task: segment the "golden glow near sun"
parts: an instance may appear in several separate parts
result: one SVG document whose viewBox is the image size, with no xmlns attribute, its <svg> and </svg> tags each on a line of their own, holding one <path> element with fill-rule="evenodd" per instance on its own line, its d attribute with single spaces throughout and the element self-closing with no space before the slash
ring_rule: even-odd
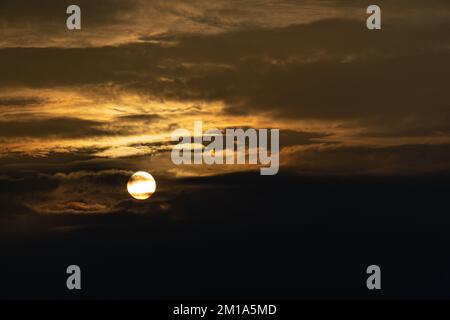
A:
<svg viewBox="0 0 450 320">
<path fill-rule="evenodd" d="M 156 182 L 152 175 L 146 172 L 140 171 L 133 174 L 130 178 L 127 184 L 127 189 L 131 196 L 136 199 L 141 200 L 145 200 L 152 196 L 156 189 Z"/>
</svg>

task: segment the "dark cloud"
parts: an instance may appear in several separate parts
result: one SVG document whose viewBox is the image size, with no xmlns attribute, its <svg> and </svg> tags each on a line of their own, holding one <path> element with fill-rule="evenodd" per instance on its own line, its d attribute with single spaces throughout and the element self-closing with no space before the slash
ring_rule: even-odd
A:
<svg viewBox="0 0 450 320">
<path fill-rule="evenodd" d="M 31 23 L 35 23 L 38 29 L 48 24 L 59 25 L 63 28 L 67 17 L 66 10 L 68 6 L 75 4 L 81 7 L 82 11 L 83 24 L 87 27 L 94 26 L 117 23 L 122 20 L 126 13 L 135 8 L 137 1 L 105 0 L 98 0 L 94 1 L 84 0 L 77 0 L 76 2 L 68 0 L 41 0 L 38 5 L 33 0 L 2 0 L 0 3 L 0 21 L 7 25 L 11 23 L 19 23 L 22 25 Z"/>
<path fill-rule="evenodd" d="M 395 137 L 421 137 L 425 136 L 442 137 L 448 136 L 450 132 L 449 114 L 445 110 L 441 110 L 441 117 L 436 117 L 436 113 L 421 114 L 420 116 L 416 113 L 411 113 L 404 116 L 390 119 L 378 119 L 375 117 L 372 119 L 368 119 L 360 123 L 354 124 L 357 126 L 364 126 L 364 130 L 358 134 L 362 137 Z"/>
<path fill-rule="evenodd" d="M 231 185 L 241 185 L 251 189 L 259 186 L 262 178 L 257 171 L 205 177 L 181 178 L 174 179 L 156 174 L 159 190 L 152 197 L 151 202 L 141 202 L 131 199 L 126 191 L 126 184 L 133 171 L 125 169 L 102 169 L 98 163 L 91 163 L 93 171 L 80 170 L 81 166 L 66 163 L 65 171 L 57 173 L 42 173 L 22 170 L 6 172 L 0 177 L 0 190 L 4 196 L 4 208 L 10 208 L 8 215 L 12 212 L 32 214 L 49 214 L 58 215 L 85 214 L 89 215 L 102 214 L 164 214 L 176 219 L 193 218 L 197 213 L 186 209 L 184 205 L 189 204 L 193 208 L 211 203 L 213 195 L 203 196 L 194 195 L 199 187 L 213 190 L 214 194 L 227 193 Z M 318 146 L 310 145 L 308 141 L 302 141 L 303 134 L 293 133 L 294 140 L 287 144 L 293 146 L 303 143 L 305 147 L 290 155 L 281 154 L 284 161 L 280 169 L 279 177 L 265 177 L 272 182 L 292 176 L 292 181 L 296 180 L 296 175 L 301 174 L 304 178 L 310 175 L 314 177 L 341 176 L 351 177 L 366 176 L 379 176 L 383 177 L 399 175 L 417 176 L 439 172 L 446 175 L 450 170 L 450 145 L 411 145 L 387 147 L 350 147 L 323 144 Z M 118 163 L 110 160 L 108 165 L 117 167 Z M 58 170 L 59 165 L 52 165 L 51 170 Z M 16 204 L 20 204 L 25 210 L 19 210 Z"/>
<path fill-rule="evenodd" d="M 58 181 L 50 176 L 45 174 L 37 173 L 30 173 L 18 176 L 6 176 L 0 177 L 0 190 L 2 194 L 19 195 L 17 194 L 40 192 L 47 192 L 54 189 L 58 186 Z"/>
<path fill-rule="evenodd" d="M 322 139 L 327 138 L 329 135 L 325 133 L 313 132 L 306 132 L 291 130 L 280 130 L 280 148 L 298 145 L 309 145 L 319 143 L 323 143 Z M 325 143 L 331 143 L 330 141 Z"/>
<path fill-rule="evenodd" d="M 365 175 L 422 175 L 435 172 L 446 173 L 450 172 L 450 144 L 427 145 L 425 144 L 417 144 L 413 145 L 401 145 L 386 147 L 352 146 L 331 145 L 326 147 L 322 146 L 314 146 L 307 149 L 300 150 L 292 155 L 285 169 L 289 171 L 292 170 L 302 174 L 325 175 L 342 175 L 346 176 Z"/>
<path fill-rule="evenodd" d="M 120 116 L 116 119 L 131 122 L 142 122 L 149 123 L 157 121 L 163 119 L 163 117 L 157 114 L 132 114 L 130 115 Z"/>
<path fill-rule="evenodd" d="M 448 46 L 450 30 L 449 24 L 411 29 L 400 24 L 379 32 L 368 32 L 362 23 L 343 20 L 325 20 L 308 25 L 294 26 L 279 29 L 245 30 L 210 36 L 187 36 L 179 38 L 179 45 L 166 47 L 146 44 L 132 44 L 115 47 L 68 49 L 52 48 L 20 48 L 0 50 L 0 85 L 33 86 L 39 87 L 92 85 L 115 83 L 123 88 L 161 99 L 170 99 L 182 101 L 223 101 L 226 105 L 226 111 L 232 114 L 248 114 L 256 112 L 269 112 L 281 118 L 295 117 L 305 119 L 337 120 L 394 121 L 430 115 L 431 121 L 437 121 L 435 115 L 449 117 L 446 101 L 450 99 L 445 80 L 450 71 Z M 17 63 L 23 65 L 19 71 L 14 67 Z M 136 116 L 128 116 L 129 121 Z"/>
<path fill-rule="evenodd" d="M 95 169 L 99 170 L 103 169 L 107 170 L 118 166 L 118 164 L 111 159 L 107 165 L 93 155 L 106 149 L 104 148 L 74 148 L 66 145 L 65 150 L 55 151 L 51 151 L 43 155 L 37 156 L 34 154 L 28 154 L 21 152 L 9 152 L 0 158 L 0 175 L 19 177 L 26 173 L 35 171 L 47 174 L 53 174 L 59 172 L 70 172 L 76 170 L 91 170 Z"/>
<path fill-rule="evenodd" d="M 115 186 L 121 186 L 126 185 L 127 181 L 133 172 L 124 170 L 110 169 L 111 170 L 89 171 L 75 171 L 68 173 L 58 173 L 53 177 L 59 181 L 70 182 L 74 182 L 77 184 L 82 183 L 86 183 L 90 185 L 95 185 L 102 186 L 106 185 Z"/>
<path fill-rule="evenodd" d="M 73 48 L 69 49 L 59 48 L 12 48 L 0 49 L 0 65 L 3 71 L 0 77 L 0 85 L 43 87 L 76 86 L 94 84 L 106 84 L 110 82 L 121 84 L 140 82 L 153 79 L 158 73 L 151 73 L 157 70 L 157 64 L 161 59 L 161 49 L 150 45 L 126 45 L 118 47 L 86 48 Z M 17 68 L 11 64 L 20 63 L 21 69 Z M 147 83 L 151 86 L 152 82 Z"/>
<path fill-rule="evenodd" d="M 27 98 L 16 97 L 12 97 L 10 98 L 0 98 L 0 108 L 3 107 L 18 107 L 33 106 L 40 105 L 46 102 L 46 100 L 42 98 L 37 97 Z"/>
<path fill-rule="evenodd" d="M 105 214 L 119 211 L 121 208 L 116 208 L 116 204 L 126 195 L 126 184 L 132 172 L 121 170 L 99 170 L 97 171 L 74 171 L 67 173 L 46 174 L 33 171 L 22 171 L 5 175 L 0 178 L 0 190 L 3 195 L 8 195 L 4 201 L 10 204 L 9 207 L 19 204 L 28 209 L 24 212 L 38 214 Z M 23 212 L 19 210 L 15 211 L 19 214 Z M 7 203 L 4 207 L 8 208 Z"/>
<path fill-rule="evenodd" d="M 58 118 L 34 119 L 0 121 L 0 137 L 9 138 L 40 137 L 78 138 L 90 136 L 97 136 L 110 135 L 111 132 L 106 131 L 101 128 L 102 123 L 100 122 L 75 118 L 63 117 Z"/>
<path fill-rule="evenodd" d="M 1 234 L 0 248 L 3 258 L 0 271 L 8 275 L 1 284 L 0 295 L 10 298 L 71 298 L 73 293 L 63 289 L 65 270 L 74 261 L 84 269 L 88 283 L 83 290 L 85 298 L 196 298 L 207 297 L 220 299 L 231 298 L 287 299 L 319 297 L 373 297 L 361 283 L 361 275 L 374 258 L 380 265 L 389 267 L 390 284 L 383 289 L 383 297 L 448 298 L 448 280 L 442 278 L 442 271 L 448 270 L 449 262 L 446 250 L 449 238 L 448 231 L 448 176 L 415 178 L 328 178 L 316 179 L 290 174 L 263 178 L 256 172 L 223 177 L 206 177 L 180 183 L 176 188 L 185 190 L 167 211 L 158 210 L 148 202 L 149 210 L 159 214 L 127 214 L 123 212 L 111 215 L 52 215 L 23 220 L 22 226 L 26 225 L 46 231 L 21 233 L 17 224 L 0 224 L 1 228 L 14 228 L 14 235 Z M 179 218 L 173 219 L 170 212 L 179 212 Z M 266 279 L 262 287 L 261 278 Z M 334 272 L 329 273 L 332 264 Z M 132 204 L 124 202 L 125 207 Z"/>
<path fill-rule="evenodd" d="M 390 296 L 436 297 L 449 296 L 440 271 L 449 269 L 450 261 L 442 253 L 447 251 L 449 218 L 450 145 L 399 145 L 387 147 L 356 146 L 324 142 L 330 138 L 329 133 L 282 130 L 280 140 L 282 146 L 280 174 L 261 177 L 258 171 L 180 179 L 155 176 L 159 188 L 149 201 L 140 202 L 131 199 L 126 190 L 127 179 L 138 166 L 151 167 L 148 157 L 132 157 L 124 159 L 101 159 L 94 155 L 103 148 L 78 149 L 69 145 L 44 155 L 27 155 L 11 152 L 0 157 L 0 251 L 2 255 L 0 274 L 7 274 L 0 289 L 1 297 L 62 297 L 61 279 L 55 276 L 73 261 L 83 266 L 91 280 L 83 292 L 86 296 L 150 298 L 180 297 L 249 298 L 353 297 L 370 295 L 361 284 L 361 275 L 370 260 L 389 267 L 390 285 L 383 294 Z M 207 36 L 190 35 L 173 38 L 170 46 L 131 44 L 114 47 L 66 49 L 60 48 L 20 48 L 0 49 L 0 86 L 3 91 L 26 87 L 56 89 L 69 86 L 84 92 L 109 84 L 161 100 L 171 99 L 190 103 L 199 100 L 224 102 L 228 114 L 262 114 L 295 121 L 301 119 L 344 120 L 343 128 L 366 126 L 363 135 L 380 137 L 425 135 L 448 132 L 449 23 L 401 25 L 388 20 L 382 32 L 369 33 L 362 22 L 331 20 L 287 28 L 242 30 Z M 1 119 L 0 135 L 4 140 L 12 138 L 84 138 L 121 133 L 103 122 L 64 117 L 48 119 Z M 33 2 L 1 0 L 0 22 L 9 24 L 43 20 L 54 21 L 53 1 L 42 1 L 42 8 Z M 98 24 L 112 22 L 130 2 L 109 1 L 115 8 L 106 7 L 107 1 L 81 1 L 82 7 L 99 9 Z M 221 26 L 223 20 L 192 14 L 181 9 L 172 12 L 201 24 Z M 116 118 L 117 122 L 156 121 L 159 116 L 133 114 Z M 4 106 L 33 105 L 32 99 L 4 100 Z M 429 1 L 421 6 L 440 4 L 439 8 L 448 8 L 448 1 Z M 152 147 L 167 146 L 163 142 L 134 145 Z M 36 7 L 36 20 L 32 16 L 31 3 Z M 356 6 L 357 1 L 348 1 L 346 5 Z M 58 22 L 64 24 L 63 10 Z"/>
<path fill-rule="evenodd" d="M 320 143 L 326 142 L 322 139 L 329 137 L 329 134 L 322 132 L 310 132 L 300 131 L 285 129 L 279 129 L 279 142 L 280 148 L 298 145 L 308 145 Z M 227 135 L 227 130 L 237 130 L 242 129 L 245 133 L 248 130 L 254 130 L 257 132 L 262 129 L 267 129 L 269 130 L 277 128 L 258 128 L 244 127 L 233 127 L 223 128 L 220 130 L 224 136 L 224 139 L 236 139 L 234 134 Z M 210 141 L 202 141 L 205 146 L 210 144 Z M 244 140 L 247 146 L 249 142 L 248 139 Z M 268 144 L 270 149 L 271 142 L 269 139 Z M 179 142 L 172 142 L 172 144 L 176 144 Z M 257 137 L 258 139 L 258 132 Z"/>
<path fill-rule="evenodd" d="M 392 9 L 397 12 L 401 10 L 404 11 L 425 9 L 440 10 L 446 8 L 450 8 L 448 1 L 444 0 L 430 0 L 425 3 L 420 0 L 380 0 L 376 3 L 382 8 L 387 9 Z M 350 7 L 361 8 L 365 9 L 369 4 L 365 3 L 360 0 L 344 0 L 346 1 L 338 0 L 315 0 L 312 2 L 320 2 L 329 4 L 338 7 L 343 7 L 341 6 Z M 390 10 L 386 10 L 388 14 Z"/>
<path fill-rule="evenodd" d="M 110 81 L 125 84 L 133 82 L 138 86 L 148 87 L 149 93 L 156 93 L 158 80 L 162 75 L 173 80 L 180 78 L 178 82 L 162 82 L 166 86 L 173 86 L 174 94 L 181 89 L 176 87 L 184 84 L 186 89 L 203 89 L 207 98 L 207 89 L 201 86 L 203 80 L 218 80 L 234 74 L 233 70 L 239 68 L 239 75 L 246 76 L 250 72 L 254 72 L 254 81 L 263 80 L 266 73 L 272 68 L 280 73 L 284 71 L 282 67 L 296 66 L 323 61 L 337 63 L 353 57 L 358 61 L 363 60 L 421 53 L 431 53 L 447 48 L 449 25 L 424 27 L 414 31 L 415 38 L 404 38 L 412 31 L 406 26 L 399 25 L 395 28 L 378 33 L 371 33 L 359 22 L 340 20 L 325 20 L 308 25 L 302 25 L 276 29 L 245 30 L 210 36 L 188 36 L 180 37 L 178 46 L 163 47 L 146 44 L 131 44 L 114 47 L 88 48 L 13 48 L 0 50 L 2 72 L 0 83 L 8 84 L 46 86 L 57 85 L 80 85 L 84 83 L 106 83 Z M 19 70 L 12 67 L 10 62 L 19 62 L 23 67 Z M 221 93 L 220 88 L 214 89 L 215 82 L 212 82 L 209 91 Z M 160 94 L 164 97 L 168 90 L 163 90 Z M 139 83 L 152 80 L 148 83 Z"/>
<path fill-rule="evenodd" d="M 162 2 L 158 1 L 123 0 L 79 0 L 75 3 L 83 9 L 83 16 L 88 22 L 89 26 L 93 26 L 116 23 L 125 20 L 125 16 L 132 21 L 141 13 L 151 13 L 155 11 L 166 17 L 172 17 L 184 18 L 188 21 L 202 25 L 223 28 L 234 26 L 251 26 L 256 24 L 252 19 L 246 20 L 246 15 L 261 13 L 267 10 L 275 8 L 285 14 L 290 9 L 307 8 L 312 5 L 323 7 L 323 10 L 336 9 L 346 10 L 350 8 L 361 9 L 361 17 L 355 15 L 355 19 L 365 16 L 365 8 L 369 5 L 358 0 L 341 1 L 337 0 L 305 0 L 296 2 L 288 0 L 284 1 L 258 1 L 257 6 L 253 0 L 241 0 L 238 5 L 233 5 L 226 1 L 218 1 L 216 6 L 206 6 L 207 1 L 197 0 L 183 6 L 183 2 L 171 0 Z M 38 7 L 33 0 L 3 0 L 0 4 L 0 21 L 25 23 L 34 22 L 41 24 L 51 23 L 64 25 L 66 8 L 74 2 L 69 0 L 41 0 Z M 419 0 L 380 0 L 376 3 L 383 8 L 388 16 L 392 12 L 399 15 L 403 12 L 416 11 L 433 11 L 438 14 L 450 8 L 446 0 L 430 0 L 425 3 Z"/>
</svg>

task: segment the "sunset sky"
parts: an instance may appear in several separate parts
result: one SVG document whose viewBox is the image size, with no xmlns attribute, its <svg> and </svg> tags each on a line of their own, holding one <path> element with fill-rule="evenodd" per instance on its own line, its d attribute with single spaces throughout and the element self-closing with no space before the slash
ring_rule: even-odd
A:
<svg viewBox="0 0 450 320">
<path fill-rule="evenodd" d="M 372 31 L 365 28 L 367 1 L 307 0 L 194 0 L 190 1 L 98 0 L 39 0 L 0 0 L 0 233 L 2 237 L 19 237 L 32 234 L 64 234 L 97 227 L 139 224 L 144 217 L 163 217 L 169 221 L 204 221 L 233 210 L 218 209 L 223 201 L 217 193 L 234 195 L 238 188 L 250 189 L 268 181 L 282 187 L 296 188 L 296 176 L 311 179 L 369 177 L 409 177 L 447 173 L 450 167 L 450 2 L 446 0 L 376 0 L 382 11 L 382 30 Z M 194 165 L 175 166 L 170 160 L 171 134 L 177 128 L 192 129 L 195 120 L 202 120 L 205 128 L 280 128 L 280 169 L 278 178 L 251 175 L 258 168 L 242 165 L 216 166 Z M 136 171 L 149 171 L 157 181 L 157 193 L 145 203 L 132 199 L 126 191 L 126 181 Z M 77 3 L 82 9 L 82 31 L 69 31 L 66 27 L 66 6 Z M 271 208 L 279 205 L 287 193 L 275 193 Z M 248 204 L 244 198 L 239 200 L 242 209 L 259 199 L 255 193 Z"/>
</svg>

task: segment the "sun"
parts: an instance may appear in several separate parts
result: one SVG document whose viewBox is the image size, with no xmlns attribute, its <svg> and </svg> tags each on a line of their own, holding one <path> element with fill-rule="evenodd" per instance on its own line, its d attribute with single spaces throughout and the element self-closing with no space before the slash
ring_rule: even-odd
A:
<svg viewBox="0 0 450 320">
<path fill-rule="evenodd" d="M 128 181 L 127 185 L 127 189 L 131 196 L 136 199 L 141 200 L 145 200 L 152 196 L 156 189 L 156 182 L 152 175 L 144 171 L 140 171 L 133 174 Z"/>
</svg>

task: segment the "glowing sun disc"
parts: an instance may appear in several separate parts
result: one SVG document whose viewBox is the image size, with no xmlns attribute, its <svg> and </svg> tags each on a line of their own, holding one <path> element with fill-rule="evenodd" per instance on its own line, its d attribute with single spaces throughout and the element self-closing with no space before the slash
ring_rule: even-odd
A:
<svg viewBox="0 0 450 320">
<path fill-rule="evenodd" d="M 156 188 L 156 182 L 152 175 L 146 172 L 140 171 L 133 174 L 128 181 L 127 185 L 127 189 L 131 196 L 136 199 L 141 200 L 145 200 L 149 198 L 155 192 Z"/>
</svg>

